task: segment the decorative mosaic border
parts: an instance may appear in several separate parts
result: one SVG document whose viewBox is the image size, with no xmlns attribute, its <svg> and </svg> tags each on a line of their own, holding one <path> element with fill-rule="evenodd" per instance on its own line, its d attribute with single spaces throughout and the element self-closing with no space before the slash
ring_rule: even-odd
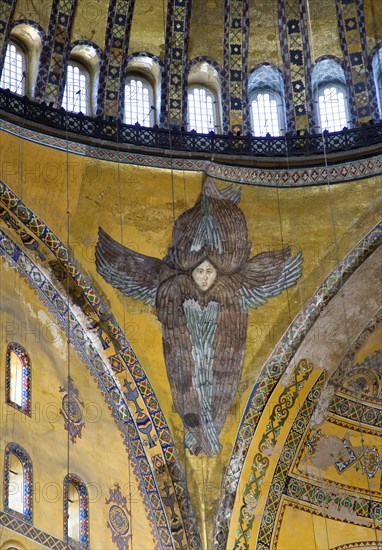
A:
<svg viewBox="0 0 382 550">
<path fill-rule="evenodd" d="M 267 499 L 259 528 L 259 533 L 257 541 L 257 550 L 265 550 L 270 548 L 272 537 L 274 532 L 277 513 L 284 494 L 287 482 L 287 475 L 295 459 L 296 449 L 299 445 L 309 425 L 310 420 L 317 402 L 321 394 L 326 378 L 325 370 L 320 376 L 312 389 L 302 404 L 290 430 L 276 466 L 269 489 Z"/>
<path fill-rule="evenodd" d="M 265 364 L 251 393 L 242 419 L 238 431 L 232 454 L 225 473 L 222 485 L 222 494 L 215 520 L 215 530 L 213 540 L 213 548 L 219 549 L 224 548 L 228 535 L 231 505 L 235 498 L 243 466 L 255 432 L 256 427 L 272 392 L 281 378 L 295 353 L 303 341 L 306 335 L 320 314 L 349 278 L 352 273 L 361 265 L 382 242 L 382 221 L 345 257 L 339 265 L 329 276 L 307 304 L 297 315 Z"/>
<path fill-rule="evenodd" d="M 358 20 L 359 13 L 357 11 L 356 0 L 336 0 L 336 4 L 338 25 L 341 48 L 343 52 L 347 85 L 349 92 L 349 101 L 352 123 L 355 124 L 369 121 L 371 117 L 367 82 L 366 75 L 366 68 L 361 41 L 360 28 L 361 21 Z"/>
<path fill-rule="evenodd" d="M 167 10 L 166 35 L 166 47 L 164 71 L 164 76 L 162 84 L 161 103 L 161 125 L 167 127 L 179 127 L 183 126 L 186 120 L 186 104 L 185 100 L 186 92 L 186 85 L 185 70 L 187 63 L 187 57 L 191 12 L 191 0 L 169 0 Z"/>
<path fill-rule="evenodd" d="M 356 0 L 356 5 L 358 25 L 359 26 L 360 40 L 363 58 L 365 68 L 370 110 L 370 117 L 374 120 L 379 120 L 379 113 L 377 97 L 375 85 L 372 68 L 370 66 L 368 62 L 367 37 L 366 30 L 364 7 L 364 0 Z"/>
<path fill-rule="evenodd" d="M 3 499 L 4 505 L 4 509 L 7 513 L 32 524 L 33 520 L 33 471 L 31 459 L 28 454 L 21 445 L 12 442 L 7 445 L 5 450 L 4 471 Z M 23 479 L 22 483 L 23 493 L 23 514 L 9 508 L 9 469 L 10 455 L 13 454 L 21 461 L 23 472 Z"/>
<path fill-rule="evenodd" d="M 100 82 L 98 92 L 98 101 L 97 114 L 118 119 L 122 114 L 124 101 L 123 86 L 127 64 L 127 55 L 129 43 L 131 25 L 135 2 L 135 0 L 112 0 L 109 5 L 109 9 L 104 52 L 102 58 L 100 73 Z"/>
<path fill-rule="evenodd" d="M 65 140 L 30 130 L 0 119 L 0 129 L 14 135 L 32 142 L 70 153 L 95 159 L 126 164 L 144 166 L 152 168 L 161 168 L 170 170 L 197 171 L 203 172 L 207 175 L 230 182 L 269 187 L 302 187 L 326 184 L 338 184 L 363 179 L 382 174 L 382 153 L 366 159 L 356 160 L 323 166 L 283 169 L 267 169 L 226 165 L 208 160 L 201 160 L 163 157 L 138 153 L 116 151 Z"/>
<path fill-rule="evenodd" d="M 149 521 L 156 532 L 158 542 L 162 540 L 161 531 L 156 524 L 159 515 L 162 530 L 169 531 L 166 516 L 161 506 L 161 501 L 158 497 L 155 481 L 142 442 L 122 393 L 106 366 L 68 305 L 66 300 L 57 290 L 33 262 L 10 237 L 0 230 L 0 256 L 11 266 L 16 268 L 21 277 L 25 278 L 31 287 L 36 290 L 40 299 L 55 317 L 62 328 L 68 331 L 70 341 L 82 360 L 86 364 L 111 410 L 112 415 L 124 437 L 124 441 L 135 474 L 139 483 L 139 488 L 148 516 Z M 152 478 L 151 491 L 147 487 L 148 478 Z M 160 546 L 160 548 L 173 549 L 172 544 Z"/>
<path fill-rule="evenodd" d="M 224 48 L 224 67 L 228 77 L 229 111 L 229 122 L 230 130 L 235 133 L 244 133 L 244 113 L 248 111 L 248 93 L 247 89 L 248 83 L 248 73 L 247 75 L 248 63 L 247 59 L 248 51 L 249 19 L 249 0 L 229 0 L 227 7 L 227 23 L 225 41 Z"/>
<path fill-rule="evenodd" d="M 144 489 L 148 495 L 148 505 L 152 508 L 159 533 L 157 539 L 164 541 L 164 547 L 171 542 L 171 534 L 166 515 L 163 511 L 160 490 L 166 495 L 164 485 L 170 483 L 173 487 L 176 498 L 175 504 L 179 509 L 181 523 L 176 535 L 181 542 L 184 536 L 190 549 L 201 547 L 200 538 L 189 499 L 183 472 L 180 467 L 172 436 L 152 387 L 144 371 L 116 320 L 100 299 L 90 280 L 82 274 L 81 270 L 66 248 L 57 236 L 0 180 L 0 200 L 17 218 L 25 226 L 50 250 L 74 282 L 78 291 L 82 293 L 88 305 L 105 328 L 111 341 L 117 344 L 119 351 L 119 357 L 126 371 L 131 377 L 144 404 L 158 442 L 160 452 L 157 456 L 161 457 L 165 467 L 155 470 L 154 458 L 152 464 L 147 459 L 137 427 L 130 414 L 125 397 L 109 371 L 109 365 L 105 368 L 102 359 L 94 349 L 90 341 L 86 340 L 86 347 L 81 346 L 83 342 L 78 342 L 79 335 L 73 340 L 80 346 L 84 360 L 89 366 L 99 386 L 109 400 L 117 423 L 121 420 L 127 449 L 137 456 Z M 71 316 L 78 329 L 78 334 L 84 338 L 84 333 L 74 316 Z M 67 306 L 59 300 L 58 312 Z M 156 478 L 152 475 L 152 467 L 154 467 Z M 66 316 L 61 322 L 66 323 Z M 163 486 L 157 485 L 160 480 Z M 54 288 L 51 293 L 56 294 Z"/>
<path fill-rule="evenodd" d="M 311 100 L 309 104 L 309 93 L 306 88 L 310 81 L 311 67 L 309 39 L 306 22 L 306 9 L 304 0 L 280 0 L 278 5 L 279 15 L 279 24 L 280 44 L 284 70 L 284 78 L 287 90 L 285 95 L 288 131 L 293 132 L 301 130 L 307 130 L 314 127 L 311 111 Z"/>
<path fill-rule="evenodd" d="M 14 13 L 17 0 L 3 0 L 0 4 L 0 74 L 1 74 L 4 62 L 10 33 L 11 29 L 11 22 Z"/>
<path fill-rule="evenodd" d="M 70 550 L 73 548 L 69 543 L 69 545 L 63 541 L 51 535 L 40 530 L 26 522 L 7 513 L 0 511 L 0 526 L 20 534 L 27 538 L 48 548 L 55 550 Z"/>
<path fill-rule="evenodd" d="M 69 56 L 69 44 L 74 15 L 77 4 L 77 0 L 53 0 L 50 17 L 49 28 L 43 44 L 40 57 L 39 70 L 36 83 L 35 93 L 35 97 L 47 103 L 51 102 L 60 107 L 64 89 L 64 84 L 66 64 Z"/>
<path fill-rule="evenodd" d="M 295 370 L 291 381 L 281 394 L 269 417 L 269 422 L 258 446 L 258 452 L 254 458 L 251 472 L 248 482 L 245 487 L 243 495 L 243 503 L 240 510 L 237 529 L 235 531 L 237 534 L 235 541 L 235 549 L 239 548 L 245 550 L 249 550 L 249 541 L 254 519 L 254 511 L 257 506 L 261 491 L 261 487 L 265 477 L 269 463 L 268 454 L 276 445 L 279 434 L 289 415 L 289 411 L 294 405 L 299 395 L 299 390 L 303 388 L 304 384 L 309 378 L 313 370 L 313 364 L 303 359 L 298 364 Z"/>
<path fill-rule="evenodd" d="M 372 427 L 378 426 L 382 427 L 382 409 L 361 403 L 340 395 L 335 395 L 329 406 L 328 412 L 348 421 L 354 423 L 360 423 Z"/>
</svg>

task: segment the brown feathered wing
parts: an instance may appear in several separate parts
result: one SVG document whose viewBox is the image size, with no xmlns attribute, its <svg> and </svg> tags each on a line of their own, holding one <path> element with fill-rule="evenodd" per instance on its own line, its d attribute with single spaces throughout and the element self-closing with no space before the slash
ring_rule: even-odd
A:
<svg viewBox="0 0 382 550">
<path fill-rule="evenodd" d="M 126 247 L 117 242 L 111 237 L 101 228 L 99 228 L 99 239 L 96 248 L 96 267 L 98 272 L 106 281 L 126 295 L 133 298 L 142 300 L 145 304 L 155 305 L 156 295 L 160 280 L 163 270 L 167 268 L 162 260 L 141 254 Z"/>
</svg>

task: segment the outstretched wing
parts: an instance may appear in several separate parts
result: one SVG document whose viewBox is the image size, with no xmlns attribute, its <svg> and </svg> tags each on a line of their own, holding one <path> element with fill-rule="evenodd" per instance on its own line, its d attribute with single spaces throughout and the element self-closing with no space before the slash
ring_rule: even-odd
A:
<svg viewBox="0 0 382 550">
<path fill-rule="evenodd" d="M 117 242 L 111 237 L 101 228 L 99 228 L 99 239 L 96 248 L 96 267 L 98 272 L 106 281 L 126 295 L 133 298 L 142 300 L 145 304 L 155 305 L 156 294 L 159 283 L 163 262 L 156 258 L 143 255 L 128 248 Z"/>
<path fill-rule="evenodd" d="M 301 251 L 293 257 L 290 247 L 278 251 L 261 253 L 249 260 L 239 276 L 242 280 L 241 289 L 241 293 L 244 299 L 244 304 L 248 307 L 256 308 L 265 303 L 269 297 L 275 296 L 279 294 L 284 290 L 293 286 L 301 276 L 302 272 L 302 256 Z"/>
</svg>

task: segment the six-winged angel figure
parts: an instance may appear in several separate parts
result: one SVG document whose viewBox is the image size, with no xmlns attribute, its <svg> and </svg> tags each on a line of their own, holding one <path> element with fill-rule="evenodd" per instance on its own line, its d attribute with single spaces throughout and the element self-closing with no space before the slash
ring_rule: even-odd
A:
<svg viewBox="0 0 382 550">
<path fill-rule="evenodd" d="M 96 269 L 106 281 L 126 295 L 154 306 L 162 328 L 163 353 L 175 408 L 182 420 L 185 431 L 185 443 L 191 453 L 213 455 L 220 451 L 219 437 L 240 380 L 245 352 L 248 308 L 256 308 L 296 283 L 302 274 L 302 254 L 293 255 L 289 247 L 275 251 L 267 251 L 250 258 L 251 244 L 244 215 L 238 206 L 240 199 L 240 189 L 232 184 L 222 190 L 217 189 L 212 179 L 206 177 L 201 195 L 194 206 L 182 214 L 174 223 L 172 242 L 165 257 L 161 259 L 143 255 L 119 244 L 100 228 L 96 252 Z"/>
</svg>

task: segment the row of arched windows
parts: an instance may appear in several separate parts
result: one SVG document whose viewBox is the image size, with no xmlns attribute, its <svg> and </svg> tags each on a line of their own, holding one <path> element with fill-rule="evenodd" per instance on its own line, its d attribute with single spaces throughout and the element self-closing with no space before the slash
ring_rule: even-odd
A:
<svg viewBox="0 0 382 550">
<path fill-rule="evenodd" d="M 4 475 L 4 510 L 8 513 L 31 524 L 33 523 L 33 473 L 32 462 L 27 452 L 19 445 L 13 442 L 8 444 L 5 450 Z M 76 542 L 87 546 L 89 542 L 88 528 L 89 516 L 89 504 L 88 493 L 85 483 L 75 474 L 71 473 L 64 477 L 63 485 L 64 507 L 63 511 L 64 519 L 64 540 L 70 542 Z"/>
<path fill-rule="evenodd" d="M 19 445 L 13 442 L 8 444 L 5 451 L 4 474 L 4 510 L 28 522 L 33 523 L 33 472 L 31 459 L 26 451 Z M 7 345 L 6 360 L 6 402 L 21 412 L 30 415 L 31 411 L 31 363 L 28 353 L 19 343 L 12 342 Z M 64 506 L 64 530 L 65 540 L 83 543 L 88 543 L 88 493 L 85 483 L 76 475 L 71 473 L 66 476 L 63 484 Z"/>
<path fill-rule="evenodd" d="M 265 64 L 256 68 L 249 77 L 249 100 L 252 133 L 256 136 L 283 136 L 287 130 L 284 90 L 284 83 L 281 73 L 273 66 Z M 317 131 L 339 131 L 351 125 L 350 120 L 348 95 L 344 72 L 340 63 L 333 58 L 320 60 L 314 67 L 312 73 L 312 91 L 316 107 Z M 158 122 L 160 82 L 160 70 L 154 59 L 142 57 L 134 59 L 128 69 L 124 87 L 123 121 L 128 125 L 138 123 L 142 126 L 152 126 Z M 188 130 L 194 130 L 199 133 L 221 132 L 222 125 L 221 121 L 220 80 L 218 71 L 205 61 L 194 65 L 191 69 L 188 80 L 187 103 Z M 93 69 L 89 70 L 85 64 L 80 61 L 81 47 L 77 46 L 73 51 L 75 59 L 70 59 L 67 66 L 65 86 L 61 106 L 71 112 L 80 112 L 91 117 L 94 113 L 96 79 Z M 26 93 L 29 80 L 25 53 L 21 45 L 15 42 L 10 42 L 7 49 L 0 84 L 0 88 L 9 88 L 12 92 L 22 95 Z M 382 72 L 381 67 L 382 47 L 374 55 L 373 68 L 380 112 L 382 118 Z M 98 58 L 94 50 L 93 59 Z M 93 48 L 82 46 L 88 50 Z"/>
</svg>

